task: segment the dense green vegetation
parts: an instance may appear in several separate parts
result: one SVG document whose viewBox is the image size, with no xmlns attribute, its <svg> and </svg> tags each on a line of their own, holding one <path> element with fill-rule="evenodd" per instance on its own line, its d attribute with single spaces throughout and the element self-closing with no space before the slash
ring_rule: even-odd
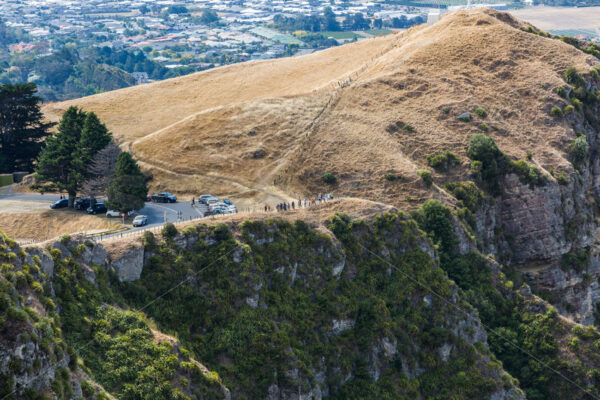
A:
<svg viewBox="0 0 600 400">
<path fill-rule="evenodd" d="M 44 122 L 39 104 L 41 100 L 36 94 L 37 89 L 35 84 L 28 83 L 14 85 L 6 84 L 0 85 L 0 173 L 11 173 L 17 171 L 32 171 L 34 159 L 38 156 L 44 138 L 49 135 L 48 131 L 54 124 Z"/>
<path fill-rule="evenodd" d="M 93 243 L 75 245 L 66 235 L 62 241 L 72 255 L 65 257 L 58 248 L 51 251 L 55 264 L 53 279 L 42 272 L 39 257 L 33 257 L 33 263 L 18 268 L 12 263 L 24 257 L 14 242 L 0 234 L 0 257 L 5 261 L 0 270 L 0 334 L 3 339 L 2 346 L 35 343 L 41 350 L 30 353 L 25 359 L 14 358 L 11 362 L 10 375 L 0 375 L 0 397 L 8 399 L 49 400 L 49 396 L 30 389 L 23 392 L 13 392 L 14 376 L 38 374 L 43 377 L 51 370 L 56 369 L 56 378 L 50 382 L 52 390 L 58 399 L 71 399 L 75 391 L 70 377 L 77 373 L 91 376 L 120 399 L 171 399 L 176 400 L 219 399 L 224 397 L 218 375 L 208 372 L 192 359 L 184 348 L 176 347 L 168 340 L 157 340 L 144 314 L 120 309 L 105 303 L 124 304 L 122 300 L 110 290 L 108 274 L 100 267 L 95 266 L 96 284 L 87 280 L 82 265 L 75 261 L 79 254 L 87 250 Z M 102 390 L 83 380 L 81 385 L 86 399 L 107 399 Z M 46 316 L 42 316 L 39 308 L 31 308 L 24 305 L 24 297 L 33 294 L 39 299 L 40 306 Z M 69 359 L 68 368 L 57 367 L 52 364 Z M 77 354 L 83 358 L 78 360 Z"/>
<path fill-rule="evenodd" d="M 138 165 L 129 152 L 121 152 L 118 157 L 114 172 L 108 184 L 108 206 L 114 209 L 125 213 L 143 208 L 148 193 L 148 189 L 146 183 L 146 177 L 141 171 Z"/>
<path fill-rule="evenodd" d="M 497 146 L 492 137 L 481 134 L 477 134 L 472 136 L 469 140 L 467 151 L 467 156 L 472 160 L 471 167 L 472 174 L 477 182 L 494 195 L 500 194 L 501 190 L 498 177 L 511 173 L 518 175 L 521 181 L 533 185 L 545 185 L 549 179 L 537 167 L 529 165 L 524 160 L 514 161 L 510 160 Z"/>
<path fill-rule="evenodd" d="M 75 197 L 85 181 L 91 177 L 89 170 L 90 164 L 94 156 L 112 142 L 112 136 L 106 127 L 93 112 L 87 113 L 72 105 L 63 115 L 59 124 L 57 132 L 47 139 L 37 161 L 36 172 L 36 178 L 39 183 L 50 183 L 51 187 L 69 193 L 69 206 L 72 207 Z"/>
<path fill-rule="evenodd" d="M 477 253 L 459 254 L 457 246 L 458 240 L 453 228 L 452 213 L 438 200 L 431 200 L 426 202 L 421 210 L 414 214 L 419 224 L 438 245 L 441 266 L 463 291 L 464 298 L 477 309 L 482 322 L 486 325 L 491 352 L 503 363 L 506 370 L 518 379 L 521 388 L 525 390 L 528 399 L 567 398 L 588 398 L 584 392 L 576 389 L 550 369 L 554 369 L 597 396 L 600 391 L 600 380 L 596 378 L 600 373 L 600 369 L 583 365 L 582 360 L 590 362 L 597 367 L 599 359 L 596 348 L 600 336 L 594 328 L 587 329 L 576 327 L 577 338 L 570 337 L 569 327 L 558 315 L 555 309 L 543 305 L 534 298 L 524 298 L 512 290 L 521 285 L 521 278 L 515 271 L 496 265 Z M 582 257 L 589 257 L 589 250 L 583 250 L 583 254 L 574 255 L 563 262 L 571 266 Z M 564 343 L 574 340 L 578 346 L 568 346 Z"/>
<path fill-rule="evenodd" d="M 418 16 L 409 20 L 403 15 L 399 17 L 395 17 L 388 21 L 383 21 L 377 18 L 371 20 L 367 18 L 361 13 L 351 13 L 345 16 L 341 25 L 336 19 L 335 15 L 330 7 L 325 7 L 322 15 L 308 15 L 288 16 L 281 14 L 276 14 L 273 19 L 273 27 L 276 29 L 289 32 L 299 31 L 318 32 L 326 32 L 353 31 L 357 30 L 362 31 L 372 29 L 380 31 L 382 27 L 403 28 L 408 28 L 425 22 L 425 18 Z"/>
<path fill-rule="evenodd" d="M 180 234 L 173 225 L 167 225 L 160 238 L 147 231 L 142 239 L 149 258 L 140 280 L 120 284 L 112 272 L 93 265 L 94 281 L 88 268 L 79 261 L 95 244 L 72 242 L 68 235 L 61 239 L 61 249 L 50 250 L 55 263 L 52 290 L 38 260 L 15 269 L 16 259 L 26 259 L 14 242 L 2 237 L 0 256 L 4 261 L 0 276 L 0 328 L 4 337 L 16 337 L 30 323 L 39 327 L 34 335 L 20 336 L 20 340 L 37 340 L 57 358 L 70 356 L 69 368 L 59 370 L 52 387 L 59 398 L 68 398 L 72 390 L 68 380 L 78 368 L 120 399 L 206 399 L 223 398 L 222 383 L 231 390 L 233 398 L 264 398 L 274 384 L 281 390 L 306 392 L 318 385 L 328 387 L 330 399 L 450 399 L 485 399 L 502 387 L 507 390 L 518 385 L 526 391 L 528 399 L 563 398 L 585 399 L 584 394 L 556 375 L 547 365 L 596 394 L 600 389 L 597 348 L 600 337 L 595 329 L 572 328 L 551 308 L 535 298 L 519 295 L 520 275 L 475 252 L 463 254 L 458 252 L 457 217 L 439 201 L 429 200 L 411 218 L 401 213 L 383 214 L 368 222 L 336 214 L 327 224 L 335 239 L 299 221 L 248 221 L 238 226 L 187 226 Z M 455 183 L 446 187 L 472 209 L 484 196 L 474 185 Z M 16 293 L 36 293 L 48 316 L 26 308 Z M 475 340 L 478 324 L 456 325 L 476 315 L 484 322 L 490 348 Z M 156 329 L 176 336 L 185 348 L 157 338 Z M 82 384 L 86 398 L 102 399 L 102 395 L 88 382 Z M 0 389 L 10 393 L 12 376 L 6 374 L 0 382 Z M 440 267 L 428 252 L 428 238 L 436 245 Z M 217 373 L 208 373 L 191 358 L 200 360 Z M 447 345 L 450 350 L 443 359 L 439 350 Z M 30 367 L 14 365 L 15 374 Z M 574 254 L 570 265 L 586 255 Z M 389 352 L 380 343 L 394 343 Z M 516 378 L 502 373 L 502 366 Z"/>
<path fill-rule="evenodd" d="M 481 373 L 483 349 L 472 346 L 440 325 L 441 321 L 451 321 L 465 317 L 435 296 L 426 302 L 410 300 L 421 298 L 429 293 L 407 276 L 429 284 L 436 292 L 450 295 L 451 286 L 427 255 L 416 247 L 419 237 L 414 222 L 396 214 L 378 216 L 372 225 L 340 215 L 331 220 L 330 227 L 345 249 L 345 272 L 337 279 L 330 269 L 342 261 L 329 237 L 319 234 L 300 221 L 291 224 L 283 221 L 245 222 L 239 233 L 244 244 L 239 243 L 226 226 L 188 228 L 182 233 L 188 238 L 198 238 L 191 251 L 179 248 L 171 238 L 158 242 L 147 233 L 147 249 L 155 254 L 138 282 L 120 285 L 123 297 L 138 307 L 187 277 L 191 278 L 145 310 L 163 329 L 175 333 L 197 357 L 216 369 L 229 388 L 250 398 L 263 398 L 270 385 L 307 389 L 314 384 L 324 364 L 330 366 L 327 381 L 334 399 L 380 398 L 409 399 L 420 393 L 426 398 L 447 399 L 458 393 L 465 398 L 484 398 L 497 388 L 498 383 Z M 398 342 L 398 355 L 390 357 L 380 353 L 378 367 L 382 374 L 376 384 L 372 379 L 372 371 L 366 356 L 377 341 L 387 337 Z M 447 362 L 442 362 L 437 354 L 431 350 L 450 342 L 454 349 Z M 331 333 L 332 320 L 356 321 L 340 333 Z M 401 371 L 412 370 L 418 366 L 426 367 L 426 372 L 415 379 L 408 379 Z M 378 255 L 387 250 L 389 266 Z M 256 297 L 256 307 L 251 307 L 246 299 Z M 298 369 L 298 375 L 290 376 L 290 369 Z M 348 383 L 343 378 L 349 374 L 353 377 Z M 397 251 L 408 247 L 411 251 Z"/>
<path fill-rule="evenodd" d="M 434 155 L 427 156 L 428 165 L 439 171 L 446 171 L 450 168 L 460 164 L 460 159 L 453 153 L 447 150 L 442 153 Z"/>
</svg>

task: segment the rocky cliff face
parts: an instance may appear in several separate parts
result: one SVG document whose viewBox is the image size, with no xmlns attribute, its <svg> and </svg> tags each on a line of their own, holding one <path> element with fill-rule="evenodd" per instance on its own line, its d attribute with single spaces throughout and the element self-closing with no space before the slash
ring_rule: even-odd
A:
<svg viewBox="0 0 600 400">
<path fill-rule="evenodd" d="M 574 163 L 564 164 L 561 171 L 543 172 L 550 178 L 545 185 L 537 186 L 524 182 L 515 173 L 499 177 L 502 194 L 482 204 L 475 214 L 474 232 L 478 239 L 478 246 L 482 252 L 494 254 L 502 260 L 519 268 L 534 290 L 543 295 L 556 306 L 562 314 L 578 322 L 590 325 L 596 322 L 597 305 L 600 301 L 600 291 L 598 284 L 600 273 L 597 254 L 600 250 L 596 241 L 600 226 L 597 219 L 600 194 L 600 124 L 598 118 L 600 111 L 598 104 L 594 103 L 566 117 L 580 137 L 584 137 L 589 147 L 585 159 L 575 163 L 570 153 L 572 144 L 564 143 L 565 157 Z M 599 87 L 598 78 L 586 77 L 587 92 L 596 92 Z"/>
<path fill-rule="evenodd" d="M 505 372 L 490 360 L 486 333 L 473 309 L 465 316 L 422 289 L 405 286 L 402 291 L 392 290 L 398 301 L 406 301 L 407 310 L 429 316 L 424 320 L 410 316 L 401 318 L 398 309 L 379 310 L 372 290 L 365 292 L 363 304 L 352 292 L 365 290 L 363 281 L 370 274 L 381 276 L 383 285 L 392 284 L 401 277 L 394 269 L 401 259 L 419 266 L 414 270 L 423 280 L 442 279 L 434 285 L 451 294 L 451 302 L 458 306 L 462 301 L 458 289 L 443 277 L 432 245 L 406 219 L 388 216 L 376 232 L 367 225 L 356 224 L 349 232 L 354 237 L 364 239 L 373 235 L 384 238 L 385 245 L 376 250 L 350 250 L 351 242 L 335 245 L 325 236 L 320 237 L 303 225 L 291 227 L 281 222 L 271 225 L 245 225 L 236 241 L 223 229 L 190 229 L 159 245 L 142 246 L 138 243 L 113 251 L 91 242 L 65 238 L 42 247 L 13 248 L 15 272 L 40 270 L 32 279 L 45 283 L 44 293 L 54 293 L 50 296 L 23 296 L 24 290 L 15 289 L 25 298 L 18 307 L 35 309 L 42 321 L 50 305 L 44 305 L 54 296 L 93 290 L 106 291 L 106 272 L 122 285 L 141 284 L 152 290 L 150 282 L 168 284 L 182 275 L 177 271 L 160 280 L 154 275 L 164 260 L 174 266 L 188 259 L 202 263 L 197 254 L 203 254 L 214 263 L 220 253 L 226 255 L 215 272 L 189 280 L 193 292 L 200 290 L 209 298 L 219 295 L 213 289 L 226 276 L 239 293 L 227 301 L 236 309 L 235 313 L 213 314 L 210 318 L 224 319 L 216 337 L 203 339 L 203 328 L 194 334 L 197 341 L 208 340 L 209 349 L 196 348 L 182 330 L 185 343 L 212 361 L 213 365 L 233 383 L 233 388 L 210 389 L 204 398 L 236 398 L 240 396 L 281 400 L 318 399 L 342 395 L 352 388 L 383 394 L 390 379 L 406 379 L 410 382 L 437 380 L 438 374 L 466 356 L 469 367 L 462 366 L 469 379 L 486 379 L 486 389 L 472 388 L 494 399 L 520 399 L 525 398 Z M 29 390 L 55 393 L 57 398 L 95 398 L 89 394 L 91 379 L 85 373 L 72 370 L 75 354 L 72 349 L 55 345 L 48 350 L 43 343 L 45 329 L 31 319 L 2 332 L 0 372 L 5 378 L 6 389 L 20 395 Z M 253 329 L 256 317 L 282 319 L 280 328 L 293 321 L 299 332 L 286 332 L 292 343 L 260 350 L 270 356 L 255 367 L 234 371 L 230 365 L 259 356 L 252 345 L 245 350 L 223 347 L 211 340 L 238 334 L 233 330 L 239 314 L 249 318 L 241 327 Z M 329 297 L 329 311 L 314 308 L 315 300 L 306 302 L 313 294 L 325 301 L 336 289 L 339 297 Z M 74 298 L 68 305 L 56 299 L 58 313 L 67 313 L 66 320 L 71 322 Z M 290 303 L 283 308 L 272 300 L 275 293 L 287 290 Z M 263 369 L 268 375 L 255 375 L 262 382 L 249 387 L 244 381 Z M 117 317 L 119 312 L 103 305 L 104 320 Z M 66 268 L 73 268 L 80 281 L 65 281 Z M 431 342 L 423 341 L 420 330 L 432 331 Z M 412 393 L 414 384 L 403 383 L 400 392 Z M 313 315 L 309 320 L 297 320 L 300 311 Z M 393 322 L 397 324 L 414 324 L 392 329 L 384 327 Z M 275 348 L 279 360 L 269 370 Z M 362 263 L 382 266 L 369 272 Z M 191 306 L 185 312 L 195 315 L 200 311 Z M 297 302 L 303 311 L 287 309 Z M 319 348 L 324 345 L 331 349 L 324 353 Z M 424 322 L 437 320 L 439 326 Z M 96 394 L 104 389 L 93 386 Z M 213 380 L 207 369 L 203 374 Z M 301 327 L 309 322 L 314 328 Z M 134 285 L 127 292 L 136 293 Z M 449 373 L 452 380 L 456 370 Z M 186 395 L 194 395 L 187 388 Z"/>
</svg>

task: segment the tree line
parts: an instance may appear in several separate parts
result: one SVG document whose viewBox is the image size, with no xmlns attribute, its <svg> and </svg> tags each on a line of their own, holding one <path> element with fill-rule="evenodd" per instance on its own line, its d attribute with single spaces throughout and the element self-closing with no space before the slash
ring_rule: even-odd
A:
<svg viewBox="0 0 600 400">
<path fill-rule="evenodd" d="M 310 15 L 288 16 L 280 14 L 275 15 L 273 19 L 273 27 L 279 30 L 292 32 L 297 31 L 319 32 L 330 31 L 357 30 L 380 29 L 384 27 L 401 28 L 408 28 L 414 25 L 425 23 L 425 18 L 419 16 L 409 20 L 406 16 L 395 17 L 388 21 L 384 21 L 379 18 L 370 19 L 366 17 L 361 13 L 347 14 L 341 24 L 336 20 L 336 16 L 331 7 L 325 7 L 322 15 Z"/>
<path fill-rule="evenodd" d="M 44 121 L 40 106 L 41 99 L 36 95 L 36 85 L 32 83 L 0 85 L 0 173 L 35 170 L 36 188 L 42 192 L 55 191 L 68 193 L 69 207 L 72 207 L 76 196 L 80 193 L 94 198 L 101 195 L 108 195 L 108 207 L 124 212 L 142 208 L 148 192 L 147 185 L 148 177 L 144 175 L 130 153 L 121 151 L 114 141 L 112 135 L 94 112 L 86 112 L 74 106 L 66 110 L 59 123 L 56 132 L 50 132 L 55 124 Z"/>
</svg>

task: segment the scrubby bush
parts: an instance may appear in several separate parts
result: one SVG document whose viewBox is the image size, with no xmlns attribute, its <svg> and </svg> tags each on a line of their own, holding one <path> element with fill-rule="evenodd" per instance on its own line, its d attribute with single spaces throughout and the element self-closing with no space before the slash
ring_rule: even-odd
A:
<svg viewBox="0 0 600 400">
<path fill-rule="evenodd" d="M 576 98 L 582 101 L 588 102 L 593 102 L 593 99 L 588 99 L 588 92 L 586 88 L 584 83 L 584 85 L 575 87 L 572 91 L 572 97 Z"/>
<path fill-rule="evenodd" d="M 564 108 L 563 113 L 564 115 L 568 115 L 574 112 L 575 110 L 574 106 L 572 105 L 568 105 Z"/>
<path fill-rule="evenodd" d="M 143 233 L 142 240 L 142 244 L 146 247 L 151 247 L 156 245 L 156 240 L 154 235 L 151 231 L 147 230 Z"/>
<path fill-rule="evenodd" d="M 553 106 L 550 111 L 550 115 L 553 117 L 559 117 L 563 115 L 562 110 L 557 106 Z"/>
<path fill-rule="evenodd" d="M 457 199 L 461 201 L 465 207 L 467 207 L 471 212 L 475 212 L 478 209 L 484 198 L 483 194 L 477 187 L 473 182 L 450 182 L 443 187 Z"/>
<path fill-rule="evenodd" d="M 584 248 L 580 248 L 573 250 L 568 253 L 563 254 L 560 264 L 562 269 L 566 271 L 571 268 L 579 272 L 580 272 L 587 267 L 590 261 L 591 251 L 589 246 Z"/>
<path fill-rule="evenodd" d="M 480 134 L 476 134 L 469 139 L 469 144 L 467 150 L 467 156 L 472 160 L 471 167 L 471 171 L 474 178 L 481 183 L 494 194 L 498 194 L 500 189 L 497 177 L 502 174 L 513 173 L 519 175 L 520 180 L 534 185 L 543 185 L 547 182 L 547 178 L 537 167 L 528 165 L 524 160 L 516 161 L 510 161 L 505 154 L 500 151 L 492 138 L 488 136 Z"/>
<path fill-rule="evenodd" d="M 563 78 L 568 84 L 579 86 L 585 83 L 584 79 L 579 75 L 575 67 L 568 67 L 566 71 L 563 74 Z"/>
<path fill-rule="evenodd" d="M 401 121 L 397 121 L 396 124 L 397 128 L 409 133 L 415 132 L 415 128 L 412 125 L 408 124 L 405 123 Z"/>
<path fill-rule="evenodd" d="M 93 384 L 89 381 L 86 380 L 86 381 L 81 382 L 81 387 L 83 395 L 87 397 L 91 397 L 94 394 L 95 390 Z"/>
<path fill-rule="evenodd" d="M 385 176 L 385 178 L 386 180 L 391 182 L 394 181 L 398 181 L 403 179 L 402 176 L 391 173 L 387 173 Z"/>
<path fill-rule="evenodd" d="M 475 113 L 480 117 L 482 118 L 486 118 L 487 117 L 487 113 L 483 108 L 479 107 L 480 108 L 475 109 Z"/>
<path fill-rule="evenodd" d="M 66 234 L 64 234 L 60 236 L 59 241 L 61 244 L 66 245 L 70 242 L 71 238 L 70 239 L 70 235 Z"/>
<path fill-rule="evenodd" d="M 327 172 L 322 175 L 322 181 L 327 184 L 332 185 L 336 183 L 337 183 L 337 179 L 335 175 L 334 174 L 330 172 Z"/>
<path fill-rule="evenodd" d="M 439 171 L 446 171 L 453 166 L 460 164 L 460 159 L 453 153 L 447 150 L 442 153 L 437 155 L 427 156 L 428 165 Z"/>
<path fill-rule="evenodd" d="M 544 185 L 547 181 L 547 176 L 542 173 L 537 167 L 529 165 L 523 159 L 518 161 L 512 161 L 508 164 L 510 165 L 509 171 L 514 173 L 518 175 L 521 181 L 526 182 L 533 185 Z"/>
<path fill-rule="evenodd" d="M 488 130 L 489 129 L 487 124 L 485 123 L 481 123 L 479 126 L 480 130 L 484 132 L 487 132 Z"/>
<path fill-rule="evenodd" d="M 567 92 L 564 86 L 558 86 L 556 89 L 556 93 L 561 97 L 566 98 L 567 96 Z"/>
<path fill-rule="evenodd" d="M 497 176 L 502 167 L 505 162 L 505 156 L 498 148 L 494 141 L 491 137 L 481 134 L 475 134 L 469 140 L 467 151 L 467 156 L 473 161 L 471 165 L 471 170 L 474 176 L 479 180 L 486 183 L 488 187 L 495 193 L 498 189 Z"/>
<path fill-rule="evenodd" d="M 191 236 L 196 234 L 197 232 L 197 230 L 195 226 L 186 226 L 182 231 L 182 233 L 186 236 Z"/>
<path fill-rule="evenodd" d="M 571 160 L 573 164 L 577 165 L 581 163 L 586 159 L 589 149 L 589 144 L 584 136 L 580 136 L 575 139 L 571 144 L 568 149 Z"/>
<path fill-rule="evenodd" d="M 580 111 L 583 109 L 583 104 L 579 99 L 575 98 L 571 100 L 572 105 Z"/>
<path fill-rule="evenodd" d="M 557 182 L 561 185 L 565 185 L 569 184 L 570 181 L 568 175 L 564 172 L 566 171 L 561 171 L 556 177 Z"/>
<path fill-rule="evenodd" d="M 433 181 L 432 176 L 430 171 L 426 170 L 420 170 L 418 171 L 418 175 L 419 175 L 426 186 L 429 187 L 432 185 Z"/>
<path fill-rule="evenodd" d="M 161 232 L 163 236 L 167 238 L 171 238 L 175 237 L 178 233 L 178 231 L 174 224 L 170 222 L 167 222 L 163 227 Z"/>
</svg>

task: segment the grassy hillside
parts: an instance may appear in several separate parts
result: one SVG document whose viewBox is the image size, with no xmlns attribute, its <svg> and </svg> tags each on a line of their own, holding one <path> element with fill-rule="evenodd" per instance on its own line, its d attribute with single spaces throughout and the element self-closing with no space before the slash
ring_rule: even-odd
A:
<svg viewBox="0 0 600 400">
<path fill-rule="evenodd" d="M 571 118 L 553 118 L 549 114 L 552 107 L 566 105 L 554 90 L 564 83 L 561 75 L 570 65 L 585 75 L 599 61 L 558 40 L 527 32 L 528 26 L 504 13 L 479 9 L 448 14 L 436 25 L 416 27 L 404 33 L 366 40 L 302 57 L 239 64 L 184 77 L 62 103 L 48 104 L 43 111 L 53 121 L 72 103 L 97 112 L 126 148 L 130 148 L 154 175 L 153 187 L 191 194 L 207 191 L 232 196 L 245 204 L 270 202 L 324 190 L 412 207 L 407 200 L 446 196 L 435 187 L 424 187 L 416 172 L 429 167 L 426 158 L 450 149 L 463 163 L 467 139 L 476 132 L 488 132 L 510 157 L 523 158 L 531 151 L 534 163 L 547 170 L 567 167 L 564 148 L 575 136 Z M 338 186 L 329 187 L 320 180 L 324 172 L 333 172 L 338 178 Z M 471 122 L 461 122 L 456 117 L 467 111 L 473 115 Z M 466 168 L 454 168 L 450 174 L 465 176 Z M 392 183 L 384 178 L 388 173 L 401 177 Z M 478 108 L 485 112 L 479 116 L 475 112 Z"/>
</svg>

